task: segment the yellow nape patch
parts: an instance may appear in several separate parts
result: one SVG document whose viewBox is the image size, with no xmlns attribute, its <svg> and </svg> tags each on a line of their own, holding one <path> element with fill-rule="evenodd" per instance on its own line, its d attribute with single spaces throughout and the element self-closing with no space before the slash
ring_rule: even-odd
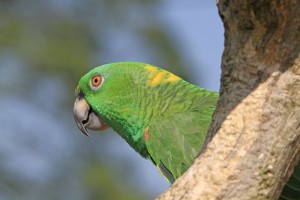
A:
<svg viewBox="0 0 300 200">
<path fill-rule="evenodd" d="M 155 67 L 150 65 L 149 65 L 145 67 L 147 68 L 145 69 L 147 69 L 152 73 L 154 73 L 159 70 Z"/>
<path fill-rule="evenodd" d="M 171 73 L 169 73 L 169 75 L 166 80 L 168 82 L 173 82 L 181 80 L 179 79 L 181 78 Z"/>
<path fill-rule="evenodd" d="M 146 68 L 149 72 L 149 80 L 148 84 L 151 86 L 155 86 L 161 83 L 172 82 L 179 81 L 180 79 L 181 78 L 165 70 L 157 68 L 153 66 L 146 66 Z"/>
<path fill-rule="evenodd" d="M 152 77 L 150 81 L 150 85 L 156 85 L 160 83 L 164 80 L 164 77 L 163 77 L 166 73 L 165 71 L 161 71 L 157 73 L 153 76 Z"/>
</svg>

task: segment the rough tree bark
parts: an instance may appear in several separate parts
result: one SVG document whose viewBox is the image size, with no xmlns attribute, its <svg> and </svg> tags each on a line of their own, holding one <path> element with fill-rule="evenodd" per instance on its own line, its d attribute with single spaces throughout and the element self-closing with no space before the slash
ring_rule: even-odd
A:
<svg viewBox="0 0 300 200">
<path fill-rule="evenodd" d="M 207 138 L 208 145 L 190 169 L 181 177 L 165 192 L 157 199 L 161 200 L 174 199 L 277 199 L 284 185 L 293 171 L 295 165 L 299 158 L 300 134 L 300 0 L 220 0 L 217 5 L 225 28 L 225 48 L 222 59 L 222 72 L 220 97 Z"/>
</svg>

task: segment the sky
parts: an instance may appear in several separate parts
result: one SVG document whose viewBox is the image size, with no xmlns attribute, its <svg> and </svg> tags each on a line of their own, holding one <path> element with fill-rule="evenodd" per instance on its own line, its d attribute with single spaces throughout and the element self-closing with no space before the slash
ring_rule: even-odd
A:
<svg viewBox="0 0 300 200">
<path fill-rule="evenodd" d="M 179 48 L 182 49 L 182 53 L 187 56 L 189 61 L 192 65 L 190 69 L 196 75 L 192 77 L 193 83 L 207 89 L 214 91 L 219 91 L 221 70 L 221 60 L 224 44 L 224 34 L 223 25 L 218 13 L 217 7 L 214 1 L 200 1 L 192 0 L 183 2 L 178 0 L 172 1 L 170 0 L 165 2 L 163 13 L 165 19 L 170 25 L 181 45 Z M 197 74 L 203 74 L 200 81 Z"/>
</svg>

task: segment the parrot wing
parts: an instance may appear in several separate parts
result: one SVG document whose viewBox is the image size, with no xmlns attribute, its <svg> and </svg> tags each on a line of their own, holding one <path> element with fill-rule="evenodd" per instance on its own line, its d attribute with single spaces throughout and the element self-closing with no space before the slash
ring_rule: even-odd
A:
<svg viewBox="0 0 300 200">
<path fill-rule="evenodd" d="M 211 119 L 208 115 L 198 111 L 193 112 L 177 113 L 170 116 L 163 116 L 152 118 L 147 127 L 144 133 L 144 137 L 146 146 L 150 155 L 150 158 L 167 180 L 172 183 L 185 172 L 199 154 L 205 138 Z M 215 107 L 211 107 L 210 117 Z"/>
</svg>

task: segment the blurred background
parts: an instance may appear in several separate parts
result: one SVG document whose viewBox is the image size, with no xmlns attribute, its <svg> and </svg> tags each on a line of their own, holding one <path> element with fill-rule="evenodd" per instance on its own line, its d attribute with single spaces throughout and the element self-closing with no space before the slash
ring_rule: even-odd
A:
<svg viewBox="0 0 300 200">
<path fill-rule="evenodd" d="M 121 1 L 109 0 L 26 0 L 0 0 L 0 174 L 0 200 L 53 200 L 146 199 L 153 199 L 170 186 L 150 162 L 142 158 L 133 150 L 113 131 L 98 133 L 93 132 L 90 138 L 85 137 L 77 128 L 73 119 L 74 90 L 80 77 L 94 67 L 106 63 L 121 61 L 141 61 L 165 68 L 193 83 L 210 90 L 218 91 L 220 82 L 220 68 L 223 45 L 223 29 L 214 0 L 201 1 L 197 0 L 184 1 L 178 0 L 146 0 L 142 1 L 132 0 Z"/>
</svg>

